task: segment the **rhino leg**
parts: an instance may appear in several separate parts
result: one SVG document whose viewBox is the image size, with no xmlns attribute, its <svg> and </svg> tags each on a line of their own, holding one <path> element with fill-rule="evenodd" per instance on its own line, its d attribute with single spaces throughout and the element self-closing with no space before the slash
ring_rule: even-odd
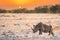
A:
<svg viewBox="0 0 60 40">
<path fill-rule="evenodd" d="M 55 34 L 51 31 L 49 31 L 49 36 L 51 33 L 53 37 L 54 35 Z"/>
<path fill-rule="evenodd" d="M 42 31 L 43 30 L 39 29 L 39 35 L 42 35 Z"/>
<path fill-rule="evenodd" d="M 51 31 L 49 31 L 49 36 L 51 33 Z"/>
<path fill-rule="evenodd" d="M 55 33 L 51 32 L 52 36 L 54 36 L 54 34 Z"/>
</svg>

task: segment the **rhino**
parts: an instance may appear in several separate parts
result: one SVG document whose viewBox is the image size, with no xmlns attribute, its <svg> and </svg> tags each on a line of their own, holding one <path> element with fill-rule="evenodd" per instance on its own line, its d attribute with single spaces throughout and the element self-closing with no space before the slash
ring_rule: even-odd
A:
<svg viewBox="0 0 60 40">
<path fill-rule="evenodd" d="M 34 24 L 32 29 L 34 34 L 35 33 L 38 31 L 39 31 L 39 35 L 42 35 L 42 31 L 44 33 L 49 33 L 49 36 L 51 33 L 53 37 L 54 36 L 53 29 L 52 30 L 52 25 L 43 24 L 42 22 L 39 23 L 35 25 Z"/>
</svg>

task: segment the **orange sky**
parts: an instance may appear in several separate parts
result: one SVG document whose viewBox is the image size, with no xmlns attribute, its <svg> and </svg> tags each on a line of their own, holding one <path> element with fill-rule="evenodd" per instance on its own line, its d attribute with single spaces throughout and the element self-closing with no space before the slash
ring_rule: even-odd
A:
<svg viewBox="0 0 60 40">
<path fill-rule="evenodd" d="M 0 8 L 7 9 L 15 9 L 20 7 L 25 8 L 33 8 L 37 6 L 50 5 L 60 4 L 60 0 L 0 0 Z"/>
</svg>

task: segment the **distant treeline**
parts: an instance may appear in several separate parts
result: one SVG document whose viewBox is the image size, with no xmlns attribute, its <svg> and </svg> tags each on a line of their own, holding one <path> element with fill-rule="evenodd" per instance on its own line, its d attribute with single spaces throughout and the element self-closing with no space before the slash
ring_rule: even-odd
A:
<svg viewBox="0 0 60 40">
<path fill-rule="evenodd" d="M 60 13 L 60 5 L 55 5 L 51 6 L 44 6 L 40 7 L 42 6 L 37 7 L 32 10 L 29 10 L 25 8 L 14 9 L 12 10 L 0 9 L 0 13 Z"/>
</svg>

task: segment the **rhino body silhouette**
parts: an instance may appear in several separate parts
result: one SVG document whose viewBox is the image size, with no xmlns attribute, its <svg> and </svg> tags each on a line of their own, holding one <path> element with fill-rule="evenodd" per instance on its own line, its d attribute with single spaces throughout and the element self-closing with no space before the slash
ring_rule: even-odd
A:
<svg viewBox="0 0 60 40">
<path fill-rule="evenodd" d="M 50 34 L 48 35 L 52 34 L 54 36 L 53 30 L 51 25 L 47 25 L 42 23 L 41 21 L 39 24 L 38 22 L 38 24 L 33 26 L 32 31 L 33 29 L 33 33 L 37 33 L 35 32 L 39 31 L 39 35 L 41 35 L 43 33 L 41 32 L 48 33 Z"/>
</svg>

